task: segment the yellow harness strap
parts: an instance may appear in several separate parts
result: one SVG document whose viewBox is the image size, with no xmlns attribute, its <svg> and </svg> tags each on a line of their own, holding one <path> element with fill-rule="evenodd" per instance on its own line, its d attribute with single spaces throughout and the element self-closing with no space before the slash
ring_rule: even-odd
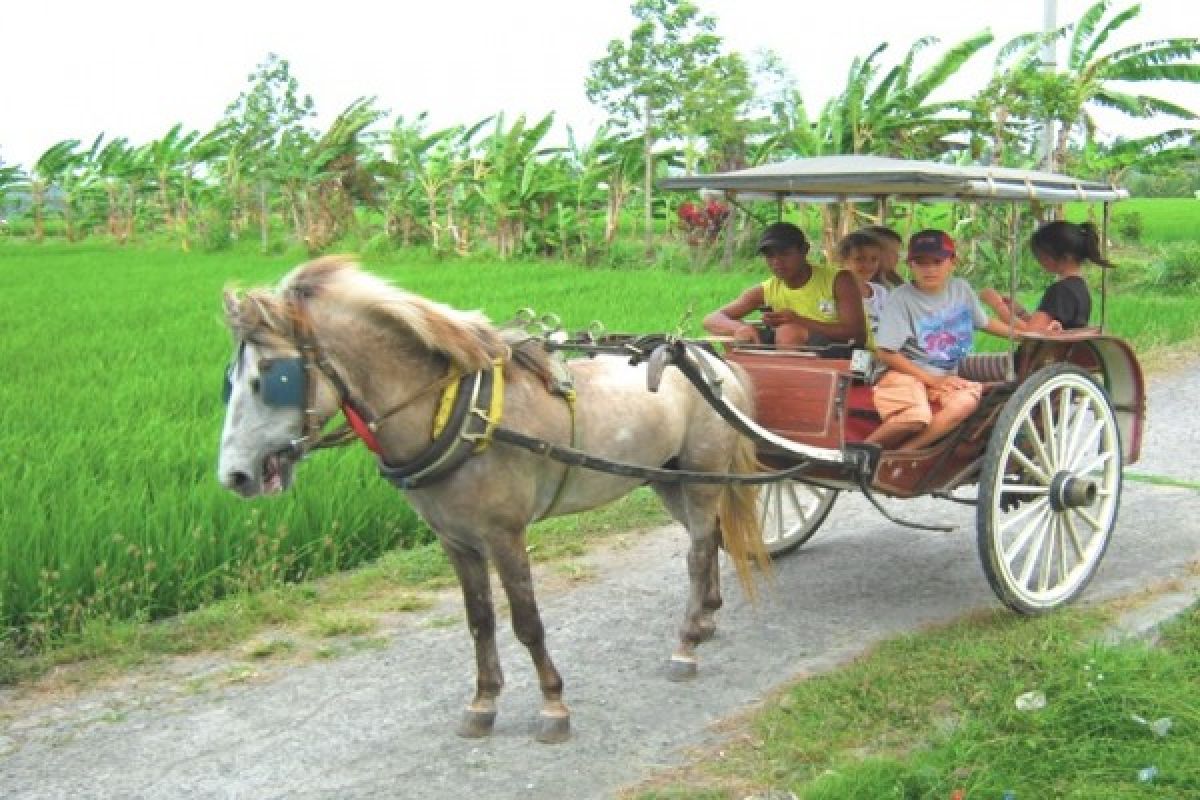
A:
<svg viewBox="0 0 1200 800">
<path fill-rule="evenodd" d="M 490 443 L 493 431 L 502 418 L 504 398 L 503 358 L 495 358 L 492 365 L 493 379 L 491 398 L 486 417 L 486 428 L 478 440 L 474 452 L 479 453 L 485 450 Z M 434 419 L 431 438 L 435 439 L 443 432 L 454 407 L 458 394 L 460 381 L 455 379 L 443 390 Z M 471 413 L 480 413 L 480 409 L 471 409 Z"/>
<path fill-rule="evenodd" d="M 435 440 L 444 430 L 457 398 L 461 374 L 456 370 L 450 370 L 453 378 L 443 390 L 437 410 L 435 414 L 431 436 Z"/>
</svg>

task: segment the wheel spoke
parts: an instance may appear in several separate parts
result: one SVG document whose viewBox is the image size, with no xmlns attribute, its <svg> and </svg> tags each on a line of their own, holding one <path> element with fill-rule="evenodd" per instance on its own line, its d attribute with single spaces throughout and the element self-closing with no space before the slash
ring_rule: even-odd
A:
<svg viewBox="0 0 1200 800">
<path fill-rule="evenodd" d="M 1043 592 L 1047 590 L 1055 555 L 1058 549 L 1059 535 L 1058 514 L 1051 514 L 1048 519 L 1047 532 L 1043 546 L 1037 584 L 1039 591 Z"/>
<path fill-rule="evenodd" d="M 1105 464 L 1113 459 L 1114 454 L 1111 452 L 1102 452 L 1096 458 L 1079 468 L 1074 470 L 1077 475 L 1088 475 L 1099 471 Z"/>
<path fill-rule="evenodd" d="M 1058 436 L 1057 451 L 1060 457 L 1060 464 L 1069 456 L 1068 443 L 1072 419 L 1070 412 L 1072 405 L 1072 391 L 1070 387 L 1063 387 L 1059 393 L 1059 408 L 1055 423 L 1055 429 Z"/>
<path fill-rule="evenodd" d="M 1067 446 L 1068 460 L 1075 454 L 1085 452 L 1085 448 L 1081 447 L 1078 441 L 1089 421 L 1097 422 L 1097 415 L 1093 403 L 1085 397 L 1079 403 L 1074 416 L 1076 421 L 1072 427 Z M 1066 468 L 1071 468 L 1071 464 L 1066 464 Z"/>
<path fill-rule="evenodd" d="M 794 511 L 798 519 L 796 521 L 799 525 L 806 522 L 808 517 L 805 506 L 801 501 L 797 493 L 795 484 L 787 484 L 783 488 L 789 502 L 790 510 Z"/>
<path fill-rule="evenodd" d="M 1067 459 L 1063 466 L 1068 469 L 1072 469 L 1078 472 L 1074 462 L 1081 460 L 1085 456 L 1096 452 L 1096 448 L 1104 431 L 1104 426 L 1101 424 L 1094 424 L 1081 445 L 1072 453 L 1067 455 Z"/>
<path fill-rule="evenodd" d="M 1033 424 L 1030 417 L 1026 416 L 1022 422 L 1022 430 L 1026 435 L 1029 441 L 1033 444 L 1037 457 L 1041 464 L 1053 471 L 1054 464 L 1050 457 L 1045 445 L 1040 435 Z"/>
<path fill-rule="evenodd" d="M 1075 507 L 1070 510 L 1082 517 L 1091 527 L 1095 531 L 1100 531 L 1103 527 L 1099 520 L 1095 518 L 1092 514 L 1082 507 Z"/>
<path fill-rule="evenodd" d="M 1039 495 L 1047 495 L 1049 491 L 1049 487 L 1045 486 L 1033 486 L 1018 484 L 1004 484 L 1003 491 L 1006 494 Z"/>
<path fill-rule="evenodd" d="M 1046 395 L 1040 401 L 1042 423 L 1045 431 L 1045 442 L 1050 459 L 1047 464 L 1052 468 L 1056 468 L 1060 462 L 1055 433 L 1056 428 L 1053 408 L 1050 395 Z"/>
<path fill-rule="evenodd" d="M 1059 583 L 1064 582 L 1070 570 L 1068 562 L 1067 542 L 1068 534 L 1065 515 L 1057 514 L 1055 520 L 1057 532 L 1059 564 Z"/>
<path fill-rule="evenodd" d="M 1044 509 L 1036 523 L 1027 529 L 1028 533 L 1019 538 L 1018 541 L 1028 542 L 1029 546 L 1023 549 L 1025 553 L 1024 564 L 1017 582 L 1022 586 L 1028 588 L 1032 574 L 1038 563 L 1040 554 L 1045 543 L 1045 534 L 1051 513 L 1048 509 Z M 1015 544 L 1011 551 L 1013 563 L 1021 551 Z"/>
<path fill-rule="evenodd" d="M 768 541 L 773 540 L 774 536 L 768 529 L 767 523 L 770 512 L 776 493 L 777 489 L 776 485 L 768 484 L 765 490 L 765 494 L 761 506 L 761 513 L 759 517 L 759 527 Z"/>
<path fill-rule="evenodd" d="M 1024 508 L 1014 514 L 1003 522 L 999 527 L 998 533 L 1002 536 L 1008 533 L 1008 531 L 1025 522 L 1034 516 L 1044 508 L 1048 507 L 1048 498 L 1042 497 L 1035 500 Z"/>
<path fill-rule="evenodd" d="M 1022 452 L 1018 449 L 1014 447 L 1011 451 L 1011 455 L 1015 459 L 1026 474 L 1030 474 L 1044 485 L 1048 485 L 1051 480 L 1050 476 L 1038 465 L 1031 460 Z"/>
<path fill-rule="evenodd" d="M 1069 513 L 1062 516 L 1064 525 L 1069 535 L 1075 553 L 1079 562 L 1085 561 L 1085 547 L 1080 538 L 1079 532 L 1075 525 L 1074 519 Z"/>
</svg>

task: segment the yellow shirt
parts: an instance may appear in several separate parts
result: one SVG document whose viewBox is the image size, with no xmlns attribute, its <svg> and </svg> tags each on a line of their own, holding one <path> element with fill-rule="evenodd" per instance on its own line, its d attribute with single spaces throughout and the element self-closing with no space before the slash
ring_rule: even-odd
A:
<svg viewBox="0 0 1200 800">
<path fill-rule="evenodd" d="M 813 264 L 811 277 L 804 286 L 794 289 L 789 287 L 777 277 L 773 276 L 762 283 L 765 303 L 777 311 L 790 310 L 803 317 L 823 322 L 835 322 L 839 320 L 833 287 L 834 279 L 840 270 L 825 266 Z"/>
</svg>

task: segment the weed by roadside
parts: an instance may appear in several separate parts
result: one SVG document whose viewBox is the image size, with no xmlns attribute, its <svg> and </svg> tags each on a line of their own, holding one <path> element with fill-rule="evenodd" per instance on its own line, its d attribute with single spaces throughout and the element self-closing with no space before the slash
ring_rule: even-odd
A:
<svg viewBox="0 0 1200 800">
<path fill-rule="evenodd" d="M 1097 638 L 1111 617 L 1102 610 L 1077 608 L 1032 620 L 997 612 L 885 643 L 843 671 L 804 680 L 779 695 L 749 724 L 749 733 L 675 782 L 638 794 L 640 800 L 692 797 L 792 796 L 806 800 L 895 797 L 946 800 L 950 798 L 1040 798 L 1193 797 L 1200 789 L 1200 684 L 1195 679 L 1195 663 L 1200 650 L 1200 606 L 1196 606 L 1166 627 L 1157 647 L 1138 640 L 1102 645 Z"/>
</svg>

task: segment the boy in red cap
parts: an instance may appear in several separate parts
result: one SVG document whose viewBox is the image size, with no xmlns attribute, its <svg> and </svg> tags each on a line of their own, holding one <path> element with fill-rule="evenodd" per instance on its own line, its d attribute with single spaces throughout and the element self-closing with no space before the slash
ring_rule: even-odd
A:
<svg viewBox="0 0 1200 800">
<path fill-rule="evenodd" d="M 972 351 L 974 330 L 978 328 L 997 335 L 1009 335 L 1006 324 L 988 317 L 978 297 L 964 279 L 952 276 L 956 262 L 954 241 L 944 231 L 930 229 L 918 232 L 910 238 L 907 258 L 913 281 L 889 292 L 875 337 L 876 356 L 889 368 L 874 390 L 874 401 L 884 423 L 866 439 L 885 448 L 918 449 L 931 445 L 966 419 L 979 404 L 982 386 L 955 374 L 960 360 Z"/>
</svg>

